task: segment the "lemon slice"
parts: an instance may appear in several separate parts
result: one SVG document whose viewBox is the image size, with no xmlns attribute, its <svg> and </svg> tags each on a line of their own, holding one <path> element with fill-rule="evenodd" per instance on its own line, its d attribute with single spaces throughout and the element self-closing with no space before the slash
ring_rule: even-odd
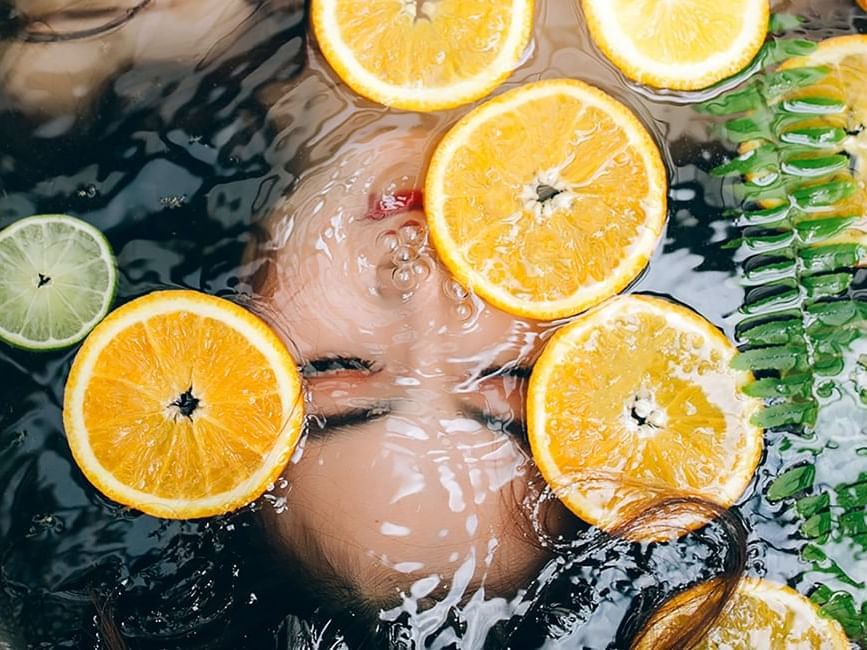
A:
<svg viewBox="0 0 867 650">
<path fill-rule="evenodd" d="M 764 42 L 768 29 L 770 13 L 768 0 L 731 0 L 727 2 L 716 0 L 580 0 L 592 39 L 608 58 L 630 79 L 653 87 L 680 90 L 695 90 L 705 88 L 744 69 L 756 55 Z"/>
<path fill-rule="evenodd" d="M 613 298 L 561 329 L 546 346 L 533 370 L 528 393 L 528 431 L 533 457 L 544 478 L 567 507 L 585 521 L 608 531 L 670 497 L 698 497 L 726 507 L 735 503 L 750 482 L 761 456 L 763 434 L 750 420 L 762 403 L 741 395 L 740 388 L 752 375 L 731 368 L 736 349 L 715 327 L 690 310 L 658 298 L 632 295 Z M 646 540 L 667 539 L 707 523 L 707 514 L 687 512 L 659 525 L 629 535 Z"/>
<path fill-rule="evenodd" d="M 117 279 L 115 260 L 110 245 L 100 231 L 82 220 L 64 215 L 39 215 L 18 220 L 0 233 L 0 340 L 25 349 L 44 350 L 63 348 L 79 342 L 108 312 L 115 294 Z"/>
<path fill-rule="evenodd" d="M 74 458 L 91 483 L 109 498 L 155 516 L 179 519 L 203 517 L 227 512 L 253 501 L 279 476 L 299 439 L 303 418 L 300 379 L 294 361 L 283 343 L 261 320 L 230 301 L 192 291 L 158 291 L 117 308 L 89 335 L 75 359 L 65 389 L 63 421 Z"/>
<path fill-rule="evenodd" d="M 763 579 L 744 577 L 719 618 L 700 642 L 693 646 L 694 650 L 747 649 L 849 650 L 850 644 L 842 626 L 835 620 L 822 616 L 816 606 L 808 599 L 787 586 Z M 633 650 L 651 650 L 658 647 L 657 641 L 669 630 L 689 626 L 693 617 L 712 589 L 717 585 L 716 581 L 709 581 L 682 592 L 665 603 L 649 620 L 632 646 Z"/>
<path fill-rule="evenodd" d="M 353 0 L 312 0 L 312 21 L 318 44 L 327 61 L 343 81 L 359 94 L 381 104 L 407 110 L 434 111 L 462 105 L 484 97 L 506 79 L 519 62 L 528 45 L 532 29 L 534 6 L 533 0 L 389 0 L 359 3 Z"/>
<path fill-rule="evenodd" d="M 548 320 L 578 313 L 624 289 L 641 272 L 658 244 L 666 217 L 667 175 L 654 140 L 631 111 L 602 91 L 576 80 L 560 79 L 526 84 L 489 101 L 467 114 L 451 129 L 436 148 L 425 182 L 425 208 L 432 241 L 440 258 L 459 282 L 498 308 L 516 315 Z"/>
</svg>

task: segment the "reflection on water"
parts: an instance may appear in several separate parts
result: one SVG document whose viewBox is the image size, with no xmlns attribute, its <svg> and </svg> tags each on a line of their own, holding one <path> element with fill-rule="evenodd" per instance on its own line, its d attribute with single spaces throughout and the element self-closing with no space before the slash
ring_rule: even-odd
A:
<svg viewBox="0 0 867 650">
<path fill-rule="evenodd" d="M 463 111 L 421 115 L 393 112 L 355 98 L 313 54 L 304 73 L 303 14 L 287 5 L 227 1 L 225 12 L 192 17 L 192 33 L 151 17 L 103 37 L 102 64 L 57 86 L 54 71 L 71 50 L 40 51 L 34 84 L 16 66 L 35 44 L 9 41 L 0 50 L 0 138 L 0 227 L 31 213 L 64 212 L 82 216 L 106 232 L 118 256 L 121 301 L 161 288 L 183 286 L 236 297 L 271 322 L 305 364 L 312 415 L 307 438 L 281 481 L 260 501 L 239 513 L 203 522 L 162 522 L 108 503 L 91 488 L 73 463 L 60 426 L 63 383 L 75 350 L 38 355 L 0 347 L 0 537 L 1 549 L 0 634 L 41 647 L 94 647 L 111 632 L 93 621 L 96 610 L 106 610 L 133 647 L 338 647 L 345 635 L 356 640 L 367 632 L 329 624 L 328 608 L 367 608 L 353 596 L 363 588 L 382 609 L 381 620 L 405 622 L 392 644 L 479 647 L 510 635 L 512 647 L 624 647 L 646 614 L 681 587 L 730 569 L 725 520 L 672 544 L 639 546 L 603 536 L 566 517 L 540 483 L 521 439 L 525 371 L 552 326 L 511 319 L 466 293 L 437 265 L 411 192 L 421 186 L 428 156 L 442 133 Z M 664 295 L 686 304 L 732 335 L 744 296 L 732 254 L 719 245 L 736 237 L 725 186 L 709 173 L 730 151 L 712 133 L 707 120 L 678 98 L 631 87 L 591 48 L 573 2 L 540 1 L 536 39 L 526 61 L 503 89 L 544 77 L 574 76 L 601 87 L 632 107 L 665 148 L 670 176 L 670 217 L 664 241 L 633 290 Z M 767 458 L 738 510 L 749 526 L 748 570 L 782 582 L 803 575 L 797 524 L 761 496 L 782 465 L 782 434 L 769 434 Z M 818 455 L 818 464 L 859 464 L 851 449 L 864 427 L 830 407 L 801 453 L 809 455 L 835 439 L 840 449 Z M 810 37 L 867 28 L 846 0 L 822 3 L 777 2 L 774 7 L 805 14 Z M 98 17 L 58 17 L 49 27 L 56 33 L 88 27 Z M 804 587 L 830 578 L 806 573 L 798 584 Z M 330 587 L 308 596 L 306 589 L 314 578 Z M 532 592 L 547 587 L 544 606 L 533 603 Z M 380 203 L 390 197 L 408 202 L 400 210 Z M 335 574 L 311 576 L 312 567 L 325 566 Z M 28 0 L 30 14 L 42 12 L 38 0 Z M 165 51 L 162 41 L 185 44 Z"/>
</svg>

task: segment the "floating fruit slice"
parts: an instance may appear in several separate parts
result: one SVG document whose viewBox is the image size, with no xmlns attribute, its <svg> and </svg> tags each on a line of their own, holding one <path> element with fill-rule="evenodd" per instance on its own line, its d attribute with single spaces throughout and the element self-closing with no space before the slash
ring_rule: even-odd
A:
<svg viewBox="0 0 867 650">
<path fill-rule="evenodd" d="M 528 45 L 532 29 L 534 0 L 388 0 L 384 2 L 360 3 L 350 0 L 314 0 L 312 6 L 312 22 L 319 46 L 326 59 L 343 81 L 359 94 L 382 104 L 408 110 L 431 111 L 454 107 L 480 99 L 499 85 L 515 68 Z"/>
<path fill-rule="evenodd" d="M 592 39 L 608 58 L 630 79 L 653 87 L 680 90 L 695 90 L 705 88 L 744 69 L 756 55 L 764 42 L 769 24 L 769 0 L 735 0 L 723 3 L 713 0 L 580 0 Z"/>
<path fill-rule="evenodd" d="M 665 499 L 675 497 L 698 497 L 726 508 L 735 502 L 750 482 L 762 451 L 762 431 L 750 423 L 760 402 L 742 396 L 739 389 L 751 376 L 730 367 L 736 349 L 716 328 L 692 311 L 657 298 L 632 295 L 614 298 L 561 329 L 546 346 L 532 373 L 528 397 L 528 428 L 533 457 L 545 479 L 566 506 L 585 521 L 608 531 Z M 687 512 L 652 529 L 636 531 L 633 537 L 650 540 L 666 539 L 706 523 L 707 514 Z"/>
<path fill-rule="evenodd" d="M 807 56 L 789 59 L 780 66 L 780 71 L 808 68 L 823 68 L 827 73 L 816 82 L 787 92 L 775 101 L 784 105 L 785 129 L 781 136 L 783 143 L 799 145 L 794 154 L 784 159 L 782 167 L 790 181 L 774 192 L 774 197 L 760 199 L 759 204 L 767 209 L 790 204 L 804 214 L 799 219 L 818 226 L 821 221 L 846 223 L 839 233 L 820 242 L 821 246 L 841 244 L 853 250 L 859 266 L 867 265 L 867 83 L 867 35 L 848 35 L 828 39 L 819 43 L 816 50 Z M 763 173 L 746 175 L 746 179 L 756 185 L 772 187 L 779 170 L 772 168 Z M 742 144 L 739 151 L 745 156 L 763 146 L 763 141 L 754 140 Z M 841 153 L 848 157 L 848 164 L 840 169 Z"/>
<path fill-rule="evenodd" d="M 564 79 L 536 82 L 509 91 L 470 112 L 449 131 L 435 151 L 425 182 L 425 205 L 432 241 L 441 259 L 460 283 L 497 307 L 514 314 L 539 319 L 551 319 L 576 314 L 625 288 L 643 269 L 658 243 L 666 217 L 666 172 L 655 143 L 638 119 L 624 106 L 601 91 L 579 81 Z"/>
<path fill-rule="evenodd" d="M 780 67 L 782 71 L 796 68 L 824 66 L 829 71 L 818 83 L 796 91 L 786 96 L 788 102 L 808 95 L 839 101 L 844 110 L 833 110 L 834 114 L 822 116 L 822 126 L 837 126 L 849 135 L 840 142 L 843 150 L 852 158 L 852 172 L 860 187 L 859 201 L 862 208 L 867 206 L 867 82 L 867 35 L 849 35 L 831 38 L 820 42 L 816 50 L 807 56 L 788 60 Z"/>
<path fill-rule="evenodd" d="M 186 519 L 225 513 L 255 499 L 276 479 L 287 463 L 299 437 L 303 418 L 300 378 L 287 348 L 261 320 L 230 301 L 192 291 L 158 291 L 116 309 L 90 334 L 75 359 L 66 385 L 63 419 L 73 457 L 89 480 L 109 498 L 155 516 Z"/>
<path fill-rule="evenodd" d="M 867 0 L 856 0 L 858 5 L 866 12 L 867 12 Z"/>
<path fill-rule="evenodd" d="M 786 648 L 806 650 L 848 650 L 850 645 L 843 629 L 837 621 L 823 616 L 810 600 L 785 585 L 758 578 L 744 578 L 741 582 L 719 618 L 700 642 L 691 647 L 695 650 L 773 648 Z M 666 631 L 690 626 L 699 608 L 716 584 L 714 580 L 683 591 L 665 603 L 648 621 L 632 646 L 633 650 L 649 650 L 659 647 L 657 641 L 666 636 Z"/>
<path fill-rule="evenodd" d="M 78 342 L 106 315 L 114 297 L 117 276 L 114 256 L 107 240 L 97 229 L 83 221 L 66 215 L 39 215 L 18 220 L 0 233 L 0 339 L 19 347 L 34 350 L 46 350 L 66 347 Z"/>
</svg>

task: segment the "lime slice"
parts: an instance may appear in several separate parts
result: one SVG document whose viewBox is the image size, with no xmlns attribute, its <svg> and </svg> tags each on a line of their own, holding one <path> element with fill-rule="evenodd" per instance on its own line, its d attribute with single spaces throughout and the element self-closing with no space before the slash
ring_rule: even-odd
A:
<svg viewBox="0 0 867 650">
<path fill-rule="evenodd" d="M 94 326 L 104 318 L 114 298 L 117 276 L 114 256 L 109 244 L 100 231 L 83 221 L 64 215 L 38 215 L 17 221 L 0 232 L 0 339 L 15 346 L 32 350 L 46 350 L 67 347 L 83 339 Z"/>
</svg>

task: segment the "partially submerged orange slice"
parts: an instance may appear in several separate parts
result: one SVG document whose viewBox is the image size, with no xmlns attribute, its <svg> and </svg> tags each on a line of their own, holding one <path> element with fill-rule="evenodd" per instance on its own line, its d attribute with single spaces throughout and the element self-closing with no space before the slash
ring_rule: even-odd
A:
<svg viewBox="0 0 867 650">
<path fill-rule="evenodd" d="M 769 0 L 731 0 L 725 3 L 714 0 L 580 0 L 592 39 L 608 58 L 630 79 L 653 87 L 680 90 L 695 90 L 705 88 L 744 69 L 757 54 L 765 40 L 769 22 Z"/>
<path fill-rule="evenodd" d="M 803 118 L 789 123 L 783 137 L 786 141 L 793 141 L 797 134 L 812 129 L 835 129 L 846 136 L 813 143 L 785 162 L 791 165 L 793 161 L 822 160 L 843 152 L 849 159 L 849 168 L 814 174 L 801 180 L 800 190 L 814 186 L 821 187 L 831 182 L 855 183 L 855 191 L 845 198 L 827 206 L 812 206 L 805 210 L 807 219 L 813 220 L 843 217 L 852 221 L 839 234 L 823 241 L 820 245 L 839 244 L 860 244 L 862 250 L 859 266 L 867 266 L 867 82 L 867 35 L 847 35 L 830 38 L 820 42 L 815 51 L 806 56 L 789 59 L 780 66 L 780 70 L 823 67 L 827 73 L 816 83 L 794 89 L 782 95 L 777 101 L 793 104 L 818 98 L 838 102 L 838 106 L 822 112 L 821 105 L 812 113 L 803 110 Z M 772 172 L 746 175 L 746 179 L 758 185 L 773 180 Z M 770 208 L 789 202 L 790 198 L 782 199 L 773 198 L 759 200 L 761 207 Z M 744 154 L 761 145 L 764 141 L 754 140 L 740 145 L 740 153 Z"/>
<path fill-rule="evenodd" d="M 579 313 L 625 288 L 641 272 L 658 244 L 666 217 L 667 174 L 653 139 L 630 110 L 600 90 L 576 80 L 558 79 L 526 84 L 483 104 L 463 117 L 446 135 L 436 149 L 425 181 L 425 208 L 432 241 L 440 258 L 459 282 L 495 306 L 515 315 L 548 320 Z"/>
<path fill-rule="evenodd" d="M 326 59 L 341 79 L 360 95 L 385 105 L 408 110 L 431 111 L 455 107 L 482 98 L 504 81 L 518 64 L 529 43 L 532 29 L 534 0 L 391 0 L 361 3 L 351 0 L 312 0 L 312 22 L 319 46 Z"/>
<path fill-rule="evenodd" d="M 528 391 L 528 431 L 533 457 L 543 476 L 565 505 L 582 520 L 606 530 L 616 530 L 621 523 L 671 497 L 698 497 L 724 507 L 734 504 L 750 482 L 761 456 L 763 433 L 749 421 L 761 402 L 743 396 L 739 389 L 751 376 L 730 366 L 736 350 L 720 331 L 692 311 L 659 298 L 631 295 L 614 298 L 565 326 L 548 342 L 533 371 Z M 635 533 L 634 537 L 650 540 L 667 539 L 705 524 L 707 514 L 686 512 L 672 520 Z"/>
<path fill-rule="evenodd" d="M 693 646 L 694 650 L 731 649 L 788 648 L 806 650 L 848 650 L 850 645 L 842 626 L 836 621 L 821 615 L 818 609 L 810 600 L 787 586 L 763 579 L 744 578 L 719 618 L 700 642 Z M 652 650 L 658 647 L 657 640 L 666 636 L 666 631 L 690 626 L 710 591 L 716 586 L 714 581 L 702 583 L 675 596 L 663 605 L 648 621 L 632 646 L 633 650 Z"/>
<path fill-rule="evenodd" d="M 824 126 L 837 126 L 850 135 L 841 142 L 841 147 L 851 158 L 851 171 L 861 191 L 852 199 L 860 207 L 862 216 L 867 216 L 867 80 L 867 35 L 858 34 L 834 37 L 820 42 L 815 51 L 804 57 L 789 59 L 780 66 L 781 70 L 805 67 L 824 66 L 828 72 L 818 83 L 788 94 L 785 99 L 790 101 L 803 96 L 816 96 L 839 101 L 846 108 L 834 114 L 821 117 Z M 867 233 L 862 241 L 867 242 Z"/>
<path fill-rule="evenodd" d="M 301 382 L 293 359 L 280 339 L 258 318 L 230 301 L 192 291 L 160 291 L 132 301 L 114 311 L 91 332 L 74 360 L 65 389 L 63 418 L 69 444 L 76 462 L 93 485 L 111 499 L 155 516 L 187 519 L 224 513 L 249 503 L 263 493 L 285 467 L 300 435 L 303 418 Z"/>
</svg>

